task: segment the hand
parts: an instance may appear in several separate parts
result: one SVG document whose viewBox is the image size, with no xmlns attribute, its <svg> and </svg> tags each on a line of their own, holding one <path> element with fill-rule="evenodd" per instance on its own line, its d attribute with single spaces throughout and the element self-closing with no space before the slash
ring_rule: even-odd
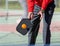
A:
<svg viewBox="0 0 60 46">
<path fill-rule="evenodd" d="M 29 12 L 28 15 L 28 19 L 33 19 L 34 15 L 33 16 L 33 12 Z"/>
<path fill-rule="evenodd" d="M 43 17 L 44 10 L 41 9 L 38 13 L 38 15 L 41 15 L 40 19 L 44 18 Z"/>
</svg>

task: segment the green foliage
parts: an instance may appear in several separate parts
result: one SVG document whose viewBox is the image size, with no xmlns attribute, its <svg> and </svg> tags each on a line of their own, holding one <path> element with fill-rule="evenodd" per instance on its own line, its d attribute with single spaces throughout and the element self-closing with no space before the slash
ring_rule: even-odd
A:
<svg viewBox="0 0 60 46">
<path fill-rule="evenodd" d="M 17 1 L 12 2 L 12 1 L 9 1 L 8 7 L 9 9 L 16 9 L 19 10 L 20 9 L 21 11 L 22 7 L 21 6 L 20 3 L 18 3 Z M 5 2 L 6 0 L 0 0 L 0 10 L 2 8 L 3 9 L 7 8 L 5 7 Z M 60 7 L 58 7 L 56 5 L 55 12 L 57 11 L 57 12 L 60 12 Z M 59 6 L 60 6 L 60 3 L 59 3 Z M 59 2 L 60 2 L 60 1 Z"/>
<path fill-rule="evenodd" d="M 12 2 L 13 1 L 9 1 L 8 4 L 8 8 L 11 9 L 22 9 L 21 5 L 16 1 Z M 0 3 L 0 10 L 1 8 L 4 9 L 6 8 L 5 2 L 6 4 L 5 0 L 1 0 Z"/>
</svg>

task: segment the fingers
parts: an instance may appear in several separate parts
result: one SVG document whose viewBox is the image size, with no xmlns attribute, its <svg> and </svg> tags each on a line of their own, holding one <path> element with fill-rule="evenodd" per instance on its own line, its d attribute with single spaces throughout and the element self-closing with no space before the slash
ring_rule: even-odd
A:
<svg viewBox="0 0 60 46">
<path fill-rule="evenodd" d="M 28 15 L 28 19 L 33 19 L 34 16 L 32 12 L 29 12 Z"/>
<path fill-rule="evenodd" d="M 33 19 L 34 17 L 34 16 L 33 12 L 29 12 L 28 15 L 28 19 Z M 43 13 L 44 12 L 40 11 L 39 10 L 38 15 L 40 15 L 40 21 L 43 17 Z"/>
<path fill-rule="evenodd" d="M 33 13 L 31 16 L 31 19 L 35 18 L 34 17 Z"/>
<path fill-rule="evenodd" d="M 28 19 L 30 19 L 30 15 L 28 15 Z"/>
<path fill-rule="evenodd" d="M 40 19 L 44 18 L 43 17 L 42 13 Z"/>
<path fill-rule="evenodd" d="M 38 15 L 40 15 L 40 19 L 44 18 L 43 17 L 43 13 L 40 11 L 39 10 Z"/>
</svg>

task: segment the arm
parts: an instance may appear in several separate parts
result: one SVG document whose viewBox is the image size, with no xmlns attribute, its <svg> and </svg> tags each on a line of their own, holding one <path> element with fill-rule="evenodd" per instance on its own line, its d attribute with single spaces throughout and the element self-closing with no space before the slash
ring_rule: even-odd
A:
<svg viewBox="0 0 60 46">
<path fill-rule="evenodd" d="M 27 0 L 28 12 L 33 12 L 34 8 L 34 0 Z"/>
<path fill-rule="evenodd" d="M 52 0 L 43 0 L 42 4 L 41 9 L 38 14 L 42 15 L 41 16 L 40 20 L 41 19 L 43 18 L 43 14 L 48 5 Z"/>
<path fill-rule="evenodd" d="M 41 8 L 42 6 L 42 10 L 45 10 L 50 2 L 52 2 L 52 0 L 43 0 L 42 4 Z"/>
<path fill-rule="evenodd" d="M 29 19 L 33 19 L 34 15 L 33 16 L 34 4 L 35 4 L 34 0 L 27 0 L 28 12 L 28 17 Z"/>
</svg>

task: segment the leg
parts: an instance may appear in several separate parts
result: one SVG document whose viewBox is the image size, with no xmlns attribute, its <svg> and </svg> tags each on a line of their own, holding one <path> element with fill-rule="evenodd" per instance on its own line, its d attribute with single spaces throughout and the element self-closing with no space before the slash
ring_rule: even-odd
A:
<svg viewBox="0 0 60 46">
<path fill-rule="evenodd" d="M 49 46 L 50 44 L 51 34 L 50 30 L 50 26 L 53 14 L 55 6 L 53 5 L 55 4 L 50 4 L 46 10 L 45 9 L 45 13 L 43 21 L 43 41 L 45 45 L 45 46 Z"/>
<path fill-rule="evenodd" d="M 45 19 L 46 18 L 46 16 L 44 16 L 44 20 L 43 21 L 45 22 L 43 23 L 43 41 L 45 45 L 47 45 L 50 44 L 51 32 L 50 32 L 50 24 L 48 24 L 49 22 L 51 23 L 50 20 L 52 20 L 50 19 L 50 20 L 48 19 L 47 20 Z M 47 23 L 48 20 L 50 21 Z M 52 19 L 52 16 L 51 16 Z"/>
<path fill-rule="evenodd" d="M 39 23 L 35 24 L 37 25 L 34 24 L 32 28 L 30 30 L 28 36 L 28 42 L 29 42 L 28 46 L 35 46 L 36 39 L 38 34 L 39 27 Z M 36 7 L 35 5 L 34 14 L 35 15 L 36 15 L 39 9 L 36 10 L 37 5 Z M 35 23 L 33 20 L 32 23 Z"/>
<path fill-rule="evenodd" d="M 30 31 L 28 36 L 29 44 L 31 46 L 31 45 L 35 45 L 36 40 L 38 33 L 39 28 L 39 24 L 37 24 L 37 25 L 32 27 Z"/>
</svg>

